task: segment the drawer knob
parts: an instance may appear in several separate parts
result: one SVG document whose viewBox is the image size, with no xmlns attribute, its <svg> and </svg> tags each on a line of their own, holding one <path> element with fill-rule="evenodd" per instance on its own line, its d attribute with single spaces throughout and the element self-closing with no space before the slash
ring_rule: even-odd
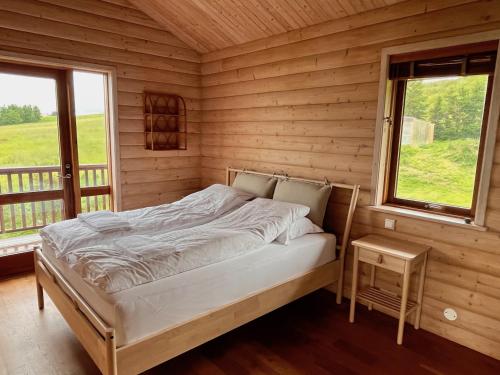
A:
<svg viewBox="0 0 500 375">
<path fill-rule="evenodd" d="M 377 258 L 377 263 L 380 264 L 383 262 L 383 257 L 380 253 Z"/>
</svg>

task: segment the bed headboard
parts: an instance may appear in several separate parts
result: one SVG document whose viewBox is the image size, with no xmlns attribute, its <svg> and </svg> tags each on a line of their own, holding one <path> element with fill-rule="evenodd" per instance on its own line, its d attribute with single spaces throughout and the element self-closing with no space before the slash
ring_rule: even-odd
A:
<svg viewBox="0 0 500 375">
<path fill-rule="evenodd" d="M 343 262 L 349 241 L 350 233 L 355 210 L 359 193 L 360 185 L 353 185 L 331 182 L 326 179 L 322 181 L 289 176 L 282 173 L 272 173 L 260 172 L 243 169 L 237 169 L 228 167 L 226 171 L 226 185 L 230 186 L 236 174 L 243 173 L 273 177 L 279 179 L 283 179 L 306 182 L 323 185 L 327 184 L 332 187 L 332 192 L 328 204 L 325 216 L 324 227 L 325 231 L 336 234 L 337 242 L 338 256 Z"/>
</svg>

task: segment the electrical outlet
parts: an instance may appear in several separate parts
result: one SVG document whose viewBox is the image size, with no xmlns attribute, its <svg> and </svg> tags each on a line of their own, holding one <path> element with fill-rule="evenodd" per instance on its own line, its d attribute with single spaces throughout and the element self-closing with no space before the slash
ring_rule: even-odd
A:
<svg viewBox="0 0 500 375">
<path fill-rule="evenodd" d="M 396 220 L 392 219 L 390 219 L 386 218 L 384 224 L 385 229 L 394 230 L 395 230 L 395 228 Z"/>
<path fill-rule="evenodd" d="M 446 319 L 452 321 L 456 320 L 458 317 L 457 311 L 452 308 L 446 308 L 445 310 L 444 308 L 443 314 Z"/>
</svg>

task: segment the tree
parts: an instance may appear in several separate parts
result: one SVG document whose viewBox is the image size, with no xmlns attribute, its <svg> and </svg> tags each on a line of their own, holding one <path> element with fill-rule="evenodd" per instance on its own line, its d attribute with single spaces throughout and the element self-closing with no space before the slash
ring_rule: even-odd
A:
<svg viewBox="0 0 500 375">
<path fill-rule="evenodd" d="M 36 106 L 29 105 L 25 105 L 20 109 L 23 122 L 34 122 L 39 121 L 41 117 L 41 113 L 39 108 Z"/>
<path fill-rule="evenodd" d="M 28 105 L 20 106 L 11 104 L 13 105 L 4 106 L 0 107 L 0 125 L 5 125 L 25 123 L 36 122 L 40 120 L 42 116 L 40 109 L 36 106 L 32 105 Z"/>
<path fill-rule="evenodd" d="M 23 121 L 20 112 L 13 108 L 9 107 L 4 107 L 0 108 L 0 125 L 11 124 L 15 124 L 22 123 Z"/>
<path fill-rule="evenodd" d="M 406 100 L 405 111 L 404 115 L 422 119 L 424 118 L 426 109 L 426 105 L 425 100 L 421 100 L 425 96 L 424 91 L 423 82 L 419 80 L 415 80 L 413 81 L 408 81 L 406 91 Z"/>
<path fill-rule="evenodd" d="M 405 116 L 410 116 L 422 119 L 435 124 L 435 140 L 442 140 L 472 138 L 479 138 L 481 129 L 487 81 L 487 75 L 478 75 L 448 79 L 440 79 L 412 80 L 407 83 L 405 102 Z"/>
</svg>

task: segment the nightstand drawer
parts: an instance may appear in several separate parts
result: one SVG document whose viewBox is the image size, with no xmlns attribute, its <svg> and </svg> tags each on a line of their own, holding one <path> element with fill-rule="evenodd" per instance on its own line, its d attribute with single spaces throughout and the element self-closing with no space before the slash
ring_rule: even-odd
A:
<svg viewBox="0 0 500 375">
<path fill-rule="evenodd" d="M 391 270 L 399 273 L 403 273 L 405 265 L 405 260 L 392 256 L 369 250 L 363 248 L 359 248 L 359 260 L 363 262 L 375 265 L 379 267 Z"/>
</svg>

